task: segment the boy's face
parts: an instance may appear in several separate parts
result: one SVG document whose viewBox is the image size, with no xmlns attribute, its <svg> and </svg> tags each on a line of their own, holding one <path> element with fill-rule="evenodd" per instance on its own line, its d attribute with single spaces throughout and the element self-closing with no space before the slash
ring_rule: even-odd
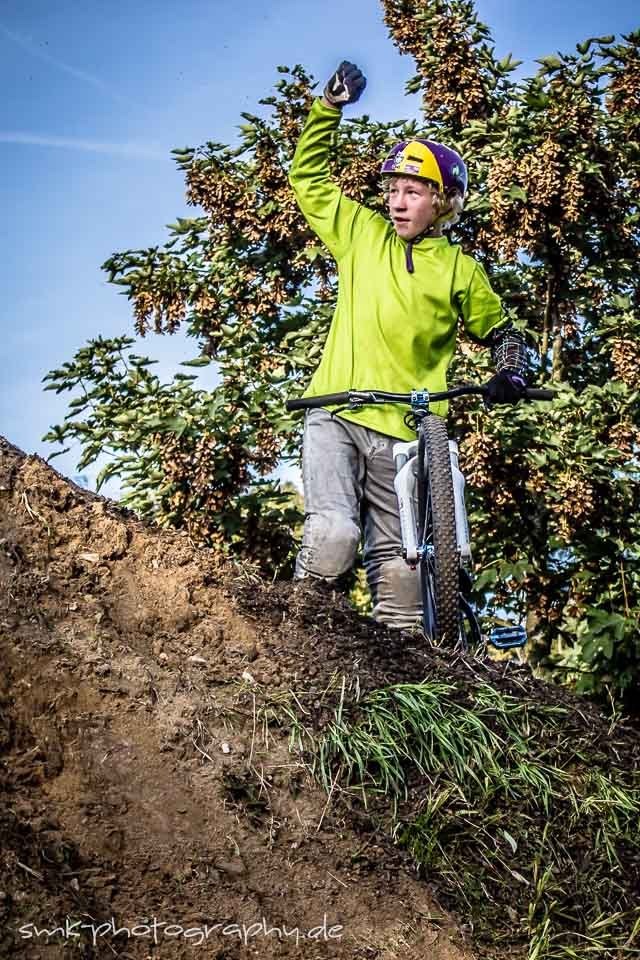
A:
<svg viewBox="0 0 640 960">
<path fill-rule="evenodd" d="M 438 215 L 437 198 L 438 194 L 436 188 L 429 183 L 416 177 L 401 175 L 390 177 L 387 189 L 387 199 L 390 215 L 396 232 L 402 239 L 409 240 L 413 239 L 433 224 Z"/>
</svg>

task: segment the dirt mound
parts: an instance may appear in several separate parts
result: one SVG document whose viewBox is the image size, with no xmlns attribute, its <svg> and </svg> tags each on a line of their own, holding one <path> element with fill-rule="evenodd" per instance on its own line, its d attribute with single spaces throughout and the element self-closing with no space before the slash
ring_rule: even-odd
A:
<svg viewBox="0 0 640 960">
<path fill-rule="evenodd" d="M 463 958 L 473 955 L 409 863 L 361 814 L 335 810 L 288 746 L 290 730 L 275 718 L 275 706 L 297 685 L 303 686 L 316 723 L 322 723 L 323 699 L 332 675 L 359 668 L 363 685 L 373 687 L 402 676 L 418 678 L 423 671 L 419 658 L 408 655 L 333 597 L 305 598 L 285 585 L 270 590 L 255 577 L 193 547 L 185 536 L 150 528 L 108 501 L 75 487 L 40 460 L 0 442 L 0 710 L 2 871 L 0 886 L 0 956 L 52 957 L 74 947 L 81 956 L 187 957 L 204 948 L 210 958 L 306 956 L 310 958 L 403 957 Z"/>
<path fill-rule="evenodd" d="M 195 548 L 184 535 L 152 528 L 106 500 L 74 486 L 41 461 L 0 440 L 0 648 L 4 669 L 0 683 L 0 827 L 3 839 L 0 890 L 0 956 L 52 957 L 73 946 L 81 956 L 186 957 L 201 949 L 217 960 L 255 956 L 454 960 L 558 955 L 526 944 L 526 914 L 531 898 L 518 901 L 523 884 L 538 891 L 529 924 L 551 943 L 547 914 L 570 912 L 571 890 L 556 894 L 534 842 L 555 843 L 552 820 L 564 818 L 557 870 L 578 870 L 572 890 L 578 902 L 589 879 L 589 863 L 601 856 L 593 840 L 601 818 L 635 817 L 633 793 L 612 795 L 606 767 L 639 769 L 640 746 L 635 731 L 612 728 L 593 706 L 533 678 L 526 667 L 507 662 L 454 659 L 357 616 L 344 599 L 328 590 L 264 583 L 253 571 L 222 562 L 210 551 Z M 404 684 L 402 695 L 425 678 L 438 685 L 450 715 L 481 716 L 491 749 L 499 753 L 511 715 L 520 724 L 507 751 L 515 772 L 495 764 L 496 786 L 479 798 L 421 771 L 408 777 L 405 795 L 391 804 L 385 791 L 365 804 L 331 777 L 324 792 L 310 776 L 304 748 L 318 734 L 343 761 L 362 704 L 388 685 Z M 637 868 L 635 849 L 604 845 L 619 889 L 621 917 L 636 894 L 627 875 Z M 459 867 L 478 877 L 478 903 L 451 898 L 443 873 Z M 498 945 L 471 939 L 473 910 L 507 918 Z M 540 772 L 539 793 L 549 786 L 550 807 L 526 806 L 525 780 Z M 430 816 L 428 838 L 445 837 L 454 862 L 425 850 L 424 811 Z M 405 851 L 388 839 L 400 823 L 406 826 Z M 478 837 L 477 849 L 459 838 L 462 822 Z M 534 768 L 526 751 L 530 740 L 546 767 Z M 449 797 L 448 809 L 431 804 L 433 790 Z M 530 876 L 516 858 L 516 849 L 534 863 Z M 570 837 L 575 809 L 583 825 Z M 387 701 L 375 716 L 390 717 Z M 461 911 L 449 917 L 442 904 Z"/>
</svg>

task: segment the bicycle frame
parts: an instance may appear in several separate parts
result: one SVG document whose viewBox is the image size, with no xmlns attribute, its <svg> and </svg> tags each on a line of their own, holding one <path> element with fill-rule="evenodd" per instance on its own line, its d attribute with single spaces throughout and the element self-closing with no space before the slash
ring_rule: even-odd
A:
<svg viewBox="0 0 640 960">
<path fill-rule="evenodd" d="M 420 426 L 425 417 L 429 416 L 427 392 L 421 392 L 412 399 L 412 411 L 417 435 L 415 440 L 406 442 L 400 441 L 393 446 L 393 456 L 396 473 L 394 484 L 398 505 L 404 559 L 412 570 L 422 563 L 429 564 L 433 561 L 428 552 L 434 549 L 426 540 L 418 541 L 419 522 L 416 511 L 418 482 L 420 473 L 418 461 L 420 454 Z M 449 439 L 448 444 L 453 490 L 456 538 L 460 573 L 470 588 L 471 582 L 470 573 L 472 562 L 469 527 L 464 495 L 465 479 L 459 467 L 459 451 L 457 441 Z M 466 621 L 474 646 L 479 646 L 482 642 L 481 630 L 473 609 L 461 590 L 459 596 L 460 626 L 460 640 L 465 648 L 463 621 Z M 423 626 L 428 637 L 434 637 L 437 630 L 436 616 L 430 598 L 424 605 Z M 522 645 L 522 635 L 510 637 L 511 641 L 503 646 Z M 429 470 L 427 451 L 424 447 L 425 471 Z M 425 539 L 428 532 L 425 528 L 422 535 Z"/>
<path fill-rule="evenodd" d="M 420 426 L 425 417 L 433 416 L 429 413 L 429 403 L 472 394 L 486 396 L 486 387 L 475 385 L 465 385 L 449 390 L 431 394 L 426 390 L 414 390 L 409 394 L 391 393 L 373 390 L 358 391 L 351 390 L 333 394 L 287 401 L 287 410 L 294 410 L 318 407 L 338 406 L 337 414 L 342 409 L 358 409 L 367 404 L 390 403 L 402 403 L 411 407 L 411 424 L 416 430 L 416 439 L 408 442 L 400 441 L 393 445 L 393 455 L 396 472 L 394 484 L 398 504 L 404 559 L 413 570 L 420 564 L 421 576 L 429 577 L 428 568 L 435 555 L 433 545 L 427 542 L 427 520 L 422 535 L 423 542 L 418 542 L 418 518 L 416 514 L 416 491 L 419 476 L 424 477 L 429 465 L 425 447 L 421 443 L 422 434 Z M 480 645 L 483 639 L 477 619 L 468 597 L 471 586 L 471 552 L 469 528 L 464 497 L 465 479 L 459 467 L 458 446 L 454 440 L 448 439 L 458 560 L 459 592 L 458 604 L 459 618 L 459 640 L 465 648 L 465 620 L 474 643 Z M 526 644 L 526 630 L 520 626 L 510 627 L 494 627 L 486 640 L 499 649 L 508 649 Z M 431 638 L 436 637 L 437 627 L 431 586 L 427 582 L 424 618 L 425 633 Z M 522 396 L 531 400 L 552 400 L 555 392 L 543 389 L 527 388 Z M 424 449 L 424 460 L 420 452 Z"/>
</svg>

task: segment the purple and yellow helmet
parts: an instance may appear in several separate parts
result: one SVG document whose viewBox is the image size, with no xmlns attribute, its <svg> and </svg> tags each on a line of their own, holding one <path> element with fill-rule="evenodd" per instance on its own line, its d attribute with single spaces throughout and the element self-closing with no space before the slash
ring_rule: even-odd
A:
<svg viewBox="0 0 640 960">
<path fill-rule="evenodd" d="M 464 200 L 467 188 L 467 171 L 463 160 L 457 152 L 439 143 L 423 139 L 416 139 L 396 144 L 384 160 L 380 172 L 384 175 L 402 175 L 413 176 L 435 182 L 445 194 L 456 190 Z"/>
</svg>

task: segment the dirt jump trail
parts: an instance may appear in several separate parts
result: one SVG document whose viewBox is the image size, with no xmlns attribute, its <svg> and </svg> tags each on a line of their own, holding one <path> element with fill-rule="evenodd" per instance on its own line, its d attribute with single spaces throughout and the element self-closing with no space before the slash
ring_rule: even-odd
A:
<svg viewBox="0 0 640 960">
<path fill-rule="evenodd" d="M 27 457 L 4 440 L 0 446 L 0 827 L 2 838 L 0 881 L 0 956 L 198 957 L 421 958 L 460 960 L 473 956 L 460 933 L 412 870 L 411 863 L 369 825 L 337 814 L 288 746 L 288 730 L 272 725 L 258 690 L 266 690 L 274 703 L 301 679 L 307 685 L 366 656 L 366 623 L 353 651 L 338 634 L 348 610 L 337 611 L 320 642 L 304 623 L 311 611 L 297 608 L 289 585 L 281 586 L 280 604 L 269 604 L 260 581 L 189 543 L 185 536 L 148 527 L 111 503 L 68 482 L 37 457 Z M 382 659 L 377 645 L 360 665 L 371 685 L 397 676 L 392 650 Z M 419 665 L 400 671 L 418 676 Z"/>
<path fill-rule="evenodd" d="M 480 673 L 504 693 L 561 706 L 605 743 L 608 727 L 595 708 L 530 677 L 526 669 L 495 663 L 469 665 L 396 636 L 355 613 L 338 595 L 263 582 L 257 575 L 192 545 L 185 535 L 146 525 L 114 504 L 67 481 L 37 457 L 29 457 L 0 438 L 0 957 L 260 958 L 451 960 L 526 957 L 521 944 L 490 950 L 476 943 L 468 916 L 448 913 L 436 874 L 426 875 L 381 826 L 384 818 L 337 789 L 321 790 L 296 746 L 300 716 L 311 731 L 323 731 L 345 694 L 358 698 L 392 683 L 417 683 L 427 676 L 467 683 Z M 408 799 L 419 804 L 420 785 Z"/>
</svg>

